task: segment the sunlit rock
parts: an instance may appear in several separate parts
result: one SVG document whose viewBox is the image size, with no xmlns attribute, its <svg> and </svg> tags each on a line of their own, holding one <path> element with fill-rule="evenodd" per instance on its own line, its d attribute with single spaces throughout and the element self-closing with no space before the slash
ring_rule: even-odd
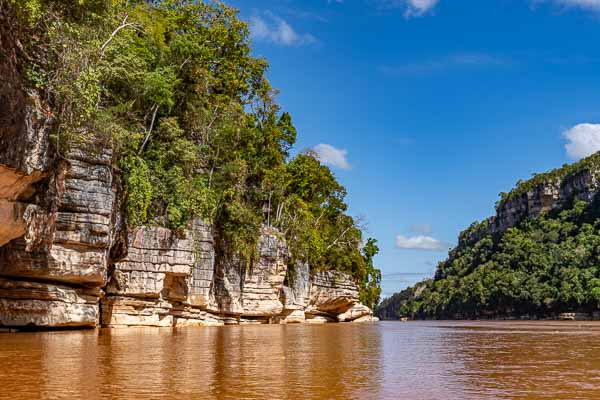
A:
<svg viewBox="0 0 600 400">
<path fill-rule="evenodd" d="M 24 326 L 49 327 L 95 327 L 99 320 L 98 297 L 100 292 L 96 289 L 77 289 L 65 286 L 35 282 L 15 281 L 0 278 L 0 326 L 9 326 L 20 327 Z"/>
<path fill-rule="evenodd" d="M 366 306 L 360 303 L 357 303 L 349 309 L 343 313 L 339 314 L 337 317 L 339 322 L 347 322 L 356 320 L 365 317 L 371 317 L 373 314 L 372 310 Z"/>
</svg>

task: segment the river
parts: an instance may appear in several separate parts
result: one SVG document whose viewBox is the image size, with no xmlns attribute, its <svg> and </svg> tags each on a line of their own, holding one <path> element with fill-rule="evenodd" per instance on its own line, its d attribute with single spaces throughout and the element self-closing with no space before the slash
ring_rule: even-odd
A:
<svg viewBox="0 0 600 400">
<path fill-rule="evenodd" d="M 373 324 L 285 325 L 171 329 L 137 329 L 0 334 L 0 399 L 52 399 L 56 398 L 115 399 L 280 399 L 493 399 L 504 398 L 557 399 L 600 398 L 600 323 L 524 322 L 386 322 Z"/>
</svg>

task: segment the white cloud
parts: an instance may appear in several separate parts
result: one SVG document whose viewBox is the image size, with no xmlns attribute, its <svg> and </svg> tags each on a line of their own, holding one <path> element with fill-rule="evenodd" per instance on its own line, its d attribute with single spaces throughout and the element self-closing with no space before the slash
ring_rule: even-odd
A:
<svg viewBox="0 0 600 400">
<path fill-rule="evenodd" d="M 439 1 L 440 0 L 371 0 L 374 2 L 378 9 L 382 11 L 400 8 L 404 9 L 404 16 L 407 18 L 423 16 L 433 10 Z"/>
<path fill-rule="evenodd" d="M 449 245 L 444 242 L 429 236 L 422 235 L 410 237 L 399 235 L 396 238 L 396 247 L 402 249 L 409 249 L 431 251 L 443 251 L 448 249 Z"/>
<path fill-rule="evenodd" d="M 347 159 L 347 149 L 339 149 L 331 145 L 327 144 L 319 144 L 313 148 L 318 158 L 323 164 L 346 170 L 352 169 L 349 163 Z"/>
<path fill-rule="evenodd" d="M 273 43 L 286 46 L 297 46 L 311 44 L 316 42 L 316 38 L 309 34 L 300 34 L 296 32 L 290 24 L 283 19 L 267 11 L 264 18 L 259 16 L 254 16 L 250 18 L 250 29 L 254 39 Z"/>
<path fill-rule="evenodd" d="M 425 14 L 434 8 L 438 1 L 439 0 L 409 0 L 407 6 L 405 13 L 405 17 L 421 16 Z"/>
<path fill-rule="evenodd" d="M 571 159 L 576 160 L 587 157 L 600 150 L 600 124 L 582 123 L 584 124 L 579 124 L 564 132 L 563 135 L 569 142 L 565 146 L 567 154 Z"/>
</svg>

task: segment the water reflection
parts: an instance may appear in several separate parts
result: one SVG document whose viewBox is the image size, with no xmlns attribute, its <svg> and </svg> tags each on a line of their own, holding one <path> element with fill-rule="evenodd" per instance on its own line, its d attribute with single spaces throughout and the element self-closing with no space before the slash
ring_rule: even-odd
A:
<svg viewBox="0 0 600 400">
<path fill-rule="evenodd" d="M 378 382 L 382 382 L 382 352 L 381 331 L 376 325 L 346 326 L 342 330 L 338 325 L 318 326 L 256 326 L 221 328 L 103 330 L 95 332 L 58 332 L 38 334 L 0 334 L 0 384 L 3 389 L 1 393 L 11 393 L 11 399 L 48 398 L 104 398 L 119 399 L 142 398 L 214 398 L 219 399 L 242 398 L 301 398 L 305 399 L 340 398 L 380 398 Z"/>
<path fill-rule="evenodd" d="M 515 323 L 510 325 L 499 323 L 490 323 L 470 328 L 468 326 L 448 331 L 444 336 L 444 347 L 455 351 L 442 353 L 448 358 L 456 361 L 455 365 L 461 364 L 462 368 L 453 368 L 451 377 L 466 390 L 470 397 L 513 397 L 544 399 L 573 399 L 580 398 L 589 399 L 598 398 L 600 383 L 600 324 L 553 323 Z"/>
<path fill-rule="evenodd" d="M 253 326 L 216 328 L 103 330 L 99 331 L 25 334 L 0 334 L 0 398 L 20 399 L 43 398 L 129 399 L 134 398 L 165 399 L 231 399 L 235 398 L 260 399 L 486 399 L 509 398 L 562 399 L 597 398 L 600 387 L 600 324 L 507 323 L 383 323 L 312 326 Z"/>
</svg>

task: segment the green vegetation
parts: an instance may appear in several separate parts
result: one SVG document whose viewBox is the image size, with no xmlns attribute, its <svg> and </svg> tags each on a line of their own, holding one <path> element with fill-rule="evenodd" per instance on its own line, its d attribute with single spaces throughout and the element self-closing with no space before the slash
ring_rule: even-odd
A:
<svg viewBox="0 0 600 400">
<path fill-rule="evenodd" d="M 448 259 L 439 265 L 435 277 L 383 301 L 378 314 L 385 318 L 409 317 L 414 318 L 476 318 L 522 316 L 554 316 L 558 313 L 570 311 L 592 312 L 600 307 L 600 197 L 596 196 L 592 201 L 588 202 L 572 199 L 561 206 L 534 219 L 526 219 L 517 226 L 496 235 L 490 234 L 486 229 L 488 222 L 474 224 L 461 234 L 458 246 L 450 252 Z M 573 175 L 587 168 L 597 169 L 600 154 L 597 154 L 574 165 L 546 174 L 539 175 L 530 182 L 522 183 L 517 191 L 527 187 L 533 187 L 542 179 L 560 179 L 561 184 L 565 184 Z"/>
<path fill-rule="evenodd" d="M 0 4 L 0 56 L 9 61 L 29 92 L 36 92 L 57 120 L 53 134 L 57 155 L 65 157 L 73 147 L 86 146 L 93 149 L 110 149 L 123 173 L 129 226 L 156 225 L 182 230 L 196 217 L 212 221 L 217 236 L 218 256 L 235 255 L 249 263 L 254 259 L 261 226 L 277 227 L 287 237 L 295 260 L 309 263 L 313 269 L 334 269 L 351 273 L 360 284 L 362 300 L 373 307 L 379 300 L 380 273 L 373 265 L 373 257 L 378 250 L 373 239 L 364 243 L 358 221 L 347 215 L 344 200 L 346 193 L 330 171 L 308 151 L 290 160 L 289 152 L 297 138 L 290 114 L 282 111 L 275 101 L 276 93 L 265 77 L 267 61 L 251 56 L 250 37 L 247 25 L 237 17 L 237 11 L 222 3 L 187 0 L 78 0 L 2 0 Z"/>
</svg>

